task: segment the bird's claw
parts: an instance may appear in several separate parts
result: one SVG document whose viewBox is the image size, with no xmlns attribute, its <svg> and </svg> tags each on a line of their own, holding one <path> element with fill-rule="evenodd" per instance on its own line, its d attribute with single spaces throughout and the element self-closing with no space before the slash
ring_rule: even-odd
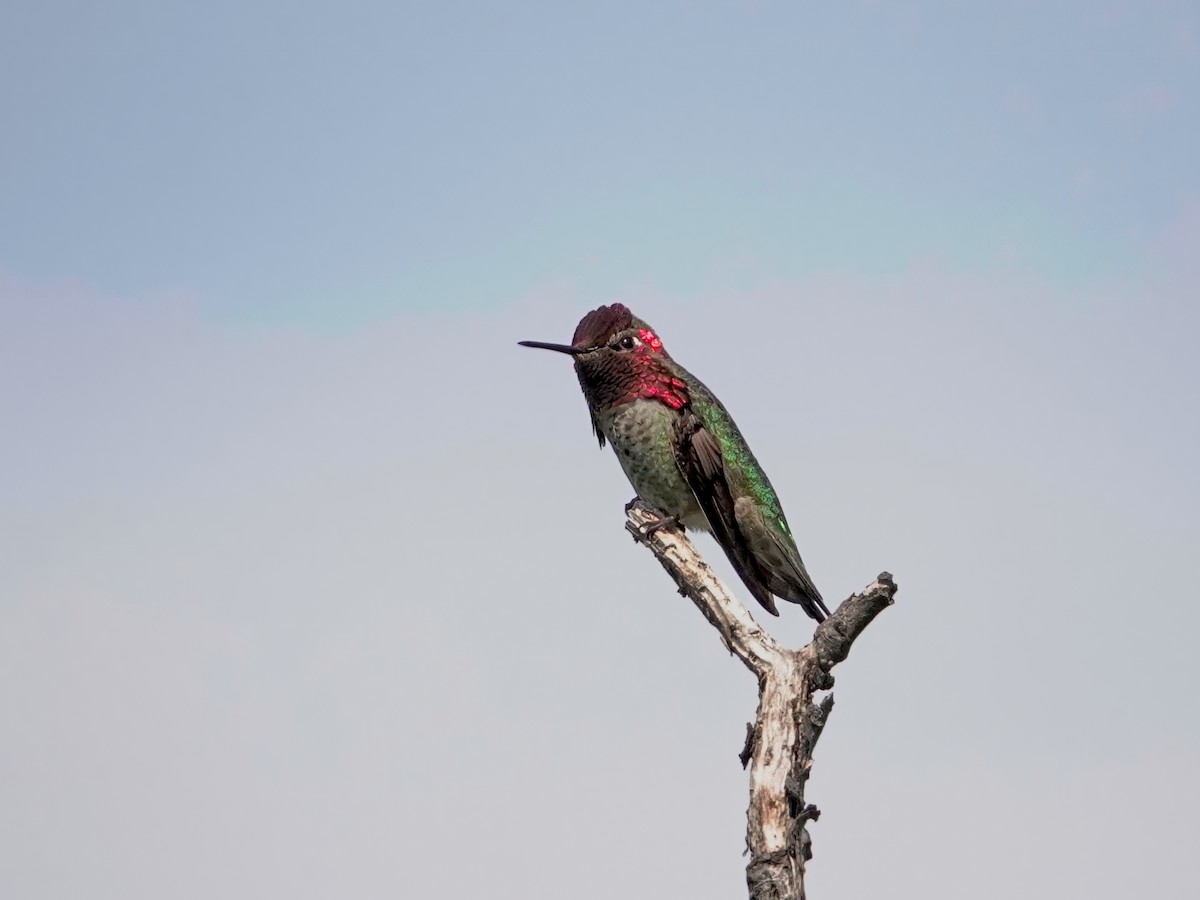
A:
<svg viewBox="0 0 1200 900">
<path fill-rule="evenodd" d="M 681 524 L 678 516 L 662 516 L 655 522 L 642 526 L 643 537 L 648 538 L 658 531 L 664 528 L 681 528 Z"/>
<path fill-rule="evenodd" d="M 637 506 L 656 517 L 657 521 L 638 526 L 639 535 L 638 540 L 644 541 L 663 528 L 682 528 L 681 522 L 677 516 L 669 516 L 641 500 L 641 498 L 636 496 L 624 506 L 627 513 Z"/>
</svg>

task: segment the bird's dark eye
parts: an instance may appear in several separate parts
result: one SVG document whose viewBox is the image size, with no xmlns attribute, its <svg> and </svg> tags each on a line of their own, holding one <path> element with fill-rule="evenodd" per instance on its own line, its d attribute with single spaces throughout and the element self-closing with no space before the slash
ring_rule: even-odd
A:
<svg viewBox="0 0 1200 900">
<path fill-rule="evenodd" d="M 625 350 L 633 350 L 637 345 L 637 339 L 631 335 L 625 335 L 618 343 L 618 348 Z"/>
</svg>

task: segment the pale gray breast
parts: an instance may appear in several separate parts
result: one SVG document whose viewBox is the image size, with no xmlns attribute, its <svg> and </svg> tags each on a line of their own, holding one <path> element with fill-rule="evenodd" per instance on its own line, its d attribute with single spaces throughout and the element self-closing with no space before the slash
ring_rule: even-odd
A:
<svg viewBox="0 0 1200 900">
<path fill-rule="evenodd" d="M 675 460 L 672 441 L 677 413 L 660 402 L 640 399 L 606 412 L 598 418 L 602 432 L 612 445 L 623 469 L 638 495 L 647 503 L 671 515 L 679 516 L 687 526 L 707 530 L 707 521 Z"/>
</svg>

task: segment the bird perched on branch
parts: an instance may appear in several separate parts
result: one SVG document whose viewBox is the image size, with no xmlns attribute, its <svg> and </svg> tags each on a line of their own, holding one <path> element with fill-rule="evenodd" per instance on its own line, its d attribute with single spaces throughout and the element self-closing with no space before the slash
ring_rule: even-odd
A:
<svg viewBox="0 0 1200 900">
<path fill-rule="evenodd" d="M 778 615 L 774 597 L 800 604 L 810 616 L 820 622 L 830 613 L 805 568 L 776 492 L 724 406 L 702 383 L 671 358 L 655 331 L 620 303 L 594 309 L 579 322 L 570 345 L 526 340 L 521 345 L 570 354 L 588 405 L 594 431 L 602 448 L 609 441 L 639 498 L 664 515 L 657 527 L 674 524 L 712 532 L 752 595 L 771 614 Z"/>
</svg>

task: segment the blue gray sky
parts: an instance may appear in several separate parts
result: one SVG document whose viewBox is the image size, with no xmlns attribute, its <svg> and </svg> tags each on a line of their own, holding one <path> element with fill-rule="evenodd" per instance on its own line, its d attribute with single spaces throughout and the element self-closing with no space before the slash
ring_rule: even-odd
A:
<svg viewBox="0 0 1200 900">
<path fill-rule="evenodd" d="M 1196 604 L 1188 592 L 1200 539 L 1196 335 L 1200 315 L 1200 13 L 1192 3 L 923 3 L 99 4 L 42 2 L 0 6 L 0 472 L 0 895 L 28 898 L 447 896 L 587 897 L 740 895 L 746 782 L 736 760 L 755 685 L 621 523 L 630 490 L 610 453 L 597 451 L 569 364 L 515 347 L 517 339 L 565 340 L 586 309 L 620 299 L 657 327 L 669 350 L 723 397 L 777 486 L 811 572 L 827 598 L 840 599 L 888 568 L 902 592 L 844 666 L 808 793 L 825 812 L 814 828 L 813 897 L 1195 897 L 1200 886 L 1192 858 L 1200 780 Z M 804 643 L 811 624 L 793 607 L 770 625 L 785 642 Z M 726 573 L 713 542 L 697 544 Z"/>
</svg>

